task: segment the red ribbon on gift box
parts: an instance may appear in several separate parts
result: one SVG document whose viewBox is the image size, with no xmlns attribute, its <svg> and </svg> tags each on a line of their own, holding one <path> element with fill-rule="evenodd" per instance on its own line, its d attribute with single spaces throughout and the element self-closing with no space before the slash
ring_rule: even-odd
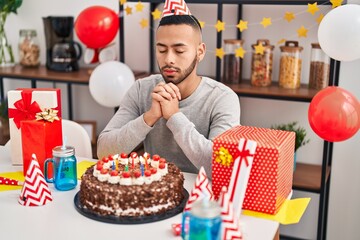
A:
<svg viewBox="0 0 360 240">
<path fill-rule="evenodd" d="M 246 139 L 243 145 L 243 147 L 241 151 L 236 151 L 236 155 L 234 157 L 235 160 L 237 157 L 240 157 L 240 167 L 243 160 L 244 161 L 245 161 L 246 168 L 247 167 L 249 166 L 248 157 L 254 157 L 254 154 L 251 154 L 249 150 L 250 149 L 246 149 L 247 145 L 247 141 Z"/>
<path fill-rule="evenodd" d="M 15 109 L 9 108 L 9 118 L 12 118 L 18 129 L 20 129 L 20 122 L 23 120 L 30 120 L 35 119 L 35 117 L 36 113 L 41 112 L 40 106 L 39 105 L 36 101 L 32 102 L 32 90 L 24 90 L 20 93 L 22 98 L 14 103 Z"/>
<path fill-rule="evenodd" d="M 234 176 L 235 178 L 234 179 L 230 179 L 230 184 L 229 188 L 230 196 L 230 200 L 233 201 L 234 199 L 235 192 L 236 188 L 236 184 L 234 184 L 238 182 L 239 175 L 239 171 L 242 165 L 242 162 L 245 162 L 245 166 L 248 167 L 249 167 L 249 162 L 248 157 L 254 157 L 254 154 L 250 153 L 248 142 L 246 139 L 243 139 L 244 142 L 241 151 L 240 148 L 236 148 L 236 154 L 235 152 L 234 157 L 235 161 L 239 156 L 239 163 L 235 163 L 233 167 Z M 233 181 L 234 183 L 232 184 L 231 182 Z"/>
</svg>

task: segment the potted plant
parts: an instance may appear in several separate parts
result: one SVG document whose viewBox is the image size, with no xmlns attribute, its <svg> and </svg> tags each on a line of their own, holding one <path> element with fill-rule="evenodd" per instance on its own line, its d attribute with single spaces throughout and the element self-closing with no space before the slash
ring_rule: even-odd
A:
<svg viewBox="0 0 360 240">
<path fill-rule="evenodd" d="M 300 147 L 306 145 L 308 142 L 309 144 L 310 139 L 306 139 L 306 133 L 307 135 L 306 129 L 300 126 L 297 126 L 298 122 L 297 121 L 293 121 L 295 122 L 292 122 L 285 124 L 274 125 L 269 128 L 287 131 L 291 131 L 295 132 L 295 140 L 294 159 L 294 171 L 296 167 L 296 152 Z"/>
<path fill-rule="evenodd" d="M 12 48 L 10 44 L 8 42 L 5 31 L 5 24 L 7 17 L 10 13 L 14 13 L 17 14 L 17 9 L 21 6 L 22 2 L 22 0 L 1 0 L 0 3 L 0 66 L 11 66 L 15 64 Z"/>
</svg>

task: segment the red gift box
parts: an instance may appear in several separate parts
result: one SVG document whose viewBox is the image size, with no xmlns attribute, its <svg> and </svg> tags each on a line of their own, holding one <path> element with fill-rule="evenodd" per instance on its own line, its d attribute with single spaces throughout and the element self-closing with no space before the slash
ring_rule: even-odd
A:
<svg viewBox="0 0 360 240">
<path fill-rule="evenodd" d="M 218 199 L 222 186 L 229 186 L 232 169 L 224 167 L 218 167 L 215 154 L 221 147 L 225 147 L 231 155 L 234 155 L 240 138 L 256 141 L 257 147 L 254 156 L 253 162 L 242 208 L 269 214 L 276 214 L 282 204 L 291 192 L 293 177 L 293 165 L 295 141 L 295 133 L 291 132 L 271 129 L 246 126 L 237 126 L 228 130 L 214 139 L 213 144 L 213 159 L 212 185 L 214 196 Z"/>
<path fill-rule="evenodd" d="M 41 171 L 45 172 L 44 171 L 44 163 L 47 158 L 52 158 L 52 149 L 57 146 L 62 146 L 62 125 L 61 120 L 56 120 L 52 122 L 41 120 L 25 120 L 21 122 L 22 147 L 23 157 L 23 172 L 25 176 L 30 163 L 32 159 L 32 154 L 35 154 L 39 163 Z M 53 178 L 53 170 L 50 163 L 48 170 L 48 178 Z"/>
<path fill-rule="evenodd" d="M 14 165 L 23 165 L 23 157 L 21 145 L 21 131 L 20 129 L 22 120 L 35 120 L 35 114 L 42 111 L 46 108 L 50 108 L 58 111 L 57 115 L 61 118 L 61 94 L 60 89 L 52 89 L 48 88 L 36 89 L 28 89 L 20 88 L 22 89 L 12 90 L 8 91 L 9 122 L 11 145 L 10 143 L 11 151 L 11 160 Z"/>
</svg>

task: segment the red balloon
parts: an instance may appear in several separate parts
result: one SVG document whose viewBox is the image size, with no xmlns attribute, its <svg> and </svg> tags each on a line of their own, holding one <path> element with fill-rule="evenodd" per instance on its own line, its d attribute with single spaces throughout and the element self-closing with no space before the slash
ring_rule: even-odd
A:
<svg viewBox="0 0 360 240">
<path fill-rule="evenodd" d="M 74 28 L 77 35 L 81 42 L 82 42 L 89 48 L 97 49 L 98 48 L 102 48 L 109 44 L 113 40 L 117 33 L 119 26 L 119 20 L 116 13 L 112 10 L 108 8 L 101 6 L 93 6 L 85 9 L 79 14 L 75 22 Z"/>
<path fill-rule="evenodd" d="M 336 142 L 345 140 L 353 136 L 360 128 L 360 102 L 349 92 L 339 87 L 331 86 L 320 91 L 315 95 L 310 104 L 308 112 L 308 119 L 311 127 L 316 134 L 323 139 L 332 142 Z"/>
</svg>

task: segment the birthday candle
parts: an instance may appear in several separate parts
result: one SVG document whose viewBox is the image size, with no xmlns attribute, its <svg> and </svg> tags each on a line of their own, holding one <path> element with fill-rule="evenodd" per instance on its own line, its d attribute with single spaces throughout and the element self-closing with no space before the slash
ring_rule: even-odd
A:
<svg viewBox="0 0 360 240">
<path fill-rule="evenodd" d="M 145 164 L 145 168 L 148 169 L 148 164 L 147 160 L 150 158 L 150 154 L 146 152 L 144 154 Z"/>
<path fill-rule="evenodd" d="M 144 176 L 144 165 L 142 163 L 140 164 L 141 176 Z M 146 160 L 145 159 L 145 161 L 146 161 Z"/>
<path fill-rule="evenodd" d="M 112 170 L 115 170 L 115 162 L 113 160 L 112 165 Z"/>
<path fill-rule="evenodd" d="M 115 168 L 118 172 L 118 159 L 115 159 Z"/>
<path fill-rule="evenodd" d="M 128 167 L 128 163 L 125 167 L 125 172 L 128 172 L 129 171 Z"/>
</svg>

